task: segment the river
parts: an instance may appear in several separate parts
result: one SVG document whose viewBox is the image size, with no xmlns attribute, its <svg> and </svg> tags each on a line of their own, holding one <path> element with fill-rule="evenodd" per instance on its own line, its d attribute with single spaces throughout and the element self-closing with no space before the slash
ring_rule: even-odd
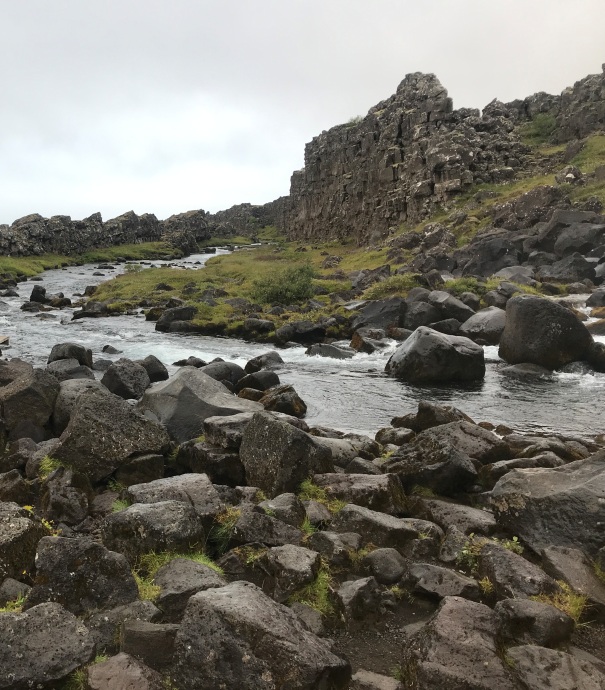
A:
<svg viewBox="0 0 605 690">
<path fill-rule="evenodd" d="M 475 420 L 507 425 L 521 432 L 536 430 L 588 437 L 605 432 L 602 398 L 605 391 L 605 374 L 556 374 L 553 380 L 526 382 L 500 374 L 497 347 L 486 347 L 487 372 L 484 381 L 471 385 L 413 386 L 387 377 L 383 372 L 386 361 L 397 345 L 393 342 L 388 349 L 378 354 L 356 354 L 353 359 L 343 360 L 307 356 L 303 347 L 279 350 L 285 363 L 278 373 L 282 382 L 292 384 L 308 405 L 306 421 L 310 424 L 373 435 L 380 428 L 388 425 L 392 417 L 414 411 L 422 398 L 457 406 Z M 135 359 L 154 353 L 174 373 L 172 362 L 194 355 L 208 361 L 218 357 L 243 365 L 251 358 L 268 350 L 270 346 L 224 338 L 155 332 L 154 323 L 145 321 L 144 315 L 71 320 L 73 309 L 49 312 L 50 317 L 20 311 L 35 284 L 45 286 L 48 293 L 62 292 L 68 297 L 123 271 L 119 264 L 113 271 L 103 270 L 104 276 L 92 276 L 98 271 L 97 264 L 47 271 L 41 275 L 42 281 L 19 283 L 20 298 L 3 298 L 0 307 L 0 335 L 10 336 L 10 347 L 3 352 L 4 356 L 21 358 L 43 367 L 53 344 L 72 340 L 92 349 L 94 358 L 116 359 L 122 356 Z M 199 254 L 177 262 L 180 267 L 203 271 L 203 263 L 213 255 Z M 124 353 L 112 356 L 102 353 L 102 347 L 108 343 Z"/>
</svg>

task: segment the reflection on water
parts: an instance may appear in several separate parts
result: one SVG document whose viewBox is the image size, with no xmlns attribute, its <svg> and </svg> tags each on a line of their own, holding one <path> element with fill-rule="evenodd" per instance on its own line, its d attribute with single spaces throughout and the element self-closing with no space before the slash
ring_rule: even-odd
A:
<svg viewBox="0 0 605 690">
<path fill-rule="evenodd" d="M 307 423 L 373 434 L 395 417 L 414 410 L 419 400 L 427 399 L 457 406 L 474 419 L 506 424 L 522 431 L 541 430 L 589 436 L 605 432 L 605 426 L 602 422 L 602 398 L 605 387 L 605 375 L 557 374 L 550 380 L 525 381 L 503 375 L 498 370 L 500 365 L 495 346 L 486 348 L 487 372 L 483 382 L 457 385 L 412 386 L 387 377 L 382 373 L 387 360 L 396 347 L 394 341 L 387 350 L 370 355 L 358 353 L 353 359 L 343 360 L 306 356 L 302 347 L 279 351 L 286 363 L 278 373 L 283 383 L 292 383 L 308 406 Z M 115 359 L 124 356 L 135 359 L 153 353 L 168 365 L 177 360 L 193 355 L 209 360 L 218 357 L 243 365 L 250 358 L 268 350 L 268 346 L 224 338 L 191 336 L 155 332 L 153 323 L 146 322 L 142 316 L 71 320 L 71 310 L 53 313 L 53 318 L 44 318 L 19 311 L 20 304 L 28 298 L 34 283 L 29 282 L 19 285 L 20 298 L 3 298 L 8 310 L 0 312 L 0 335 L 9 335 L 12 347 L 4 353 L 11 357 L 21 357 L 39 366 L 43 366 L 54 343 L 73 340 L 91 348 L 95 358 Z M 96 266 L 87 266 L 45 272 L 41 284 L 51 293 L 62 291 L 69 297 L 107 278 L 91 276 Z M 211 255 L 199 255 L 180 262 L 184 267 L 198 268 L 194 262 L 203 262 Z M 107 355 L 100 350 L 108 343 L 122 351 L 123 355 Z M 108 278 L 122 269 L 104 272 Z"/>
</svg>

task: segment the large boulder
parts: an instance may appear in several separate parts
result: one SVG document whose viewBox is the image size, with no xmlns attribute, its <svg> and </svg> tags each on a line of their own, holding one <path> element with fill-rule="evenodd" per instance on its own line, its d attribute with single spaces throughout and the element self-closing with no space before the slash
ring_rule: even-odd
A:
<svg viewBox="0 0 605 690">
<path fill-rule="evenodd" d="M 349 664 L 332 653 L 328 645 L 310 632 L 293 612 L 272 600 L 253 584 L 241 581 L 195 594 L 189 601 L 175 641 L 175 662 L 170 675 L 181 690 L 214 690 L 222 687 L 243 690 L 274 690 L 278 688 L 302 690 L 315 690 L 319 688 L 343 689 L 348 687 L 351 672 Z"/>
<path fill-rule="evenodd" d="M 244 431 L 240 448 L 240 457 L 245 469 L 248 484 L 262 489 L 269 498 L 290 491 L 297 491 L 300 484 L 312 474 L 334 471 L 331 452 L 306 433 L 283 421 L 277 419 L 269 412 L 257 412 Z"/>
<path fill-rule="evenodd" d="M 59 537 L 45 537 L 39 541 L 36 557 L 36 579 L 26 601 L 25 608 L 30 608 L 44 602 L 51 601 L 59 603 L 66 609 L 77 616 L 130 603 L 138 598 L 138 589 L 126 558 L 122 555 L 108 550 L 99 544 L 87 539 L 71 539 Z"/>
<path fill-rule="evenodd" d="M 103 543 L 110 549 L 124 554 L 133 564 L 139 555 L 152 551 L 185 551 L 204 542 L 204 531 L 202 522 L 191 505 L 179 501 L 168 500 L 146 504 L 136 504 L 107 517 L 101 528 Z"/>
<path fill-rule="evenodd" d="M 86 390 L 94 389 L 106 392 L 105 388 L 100 381 L 84 379 L 71 379 L 60 382 L 59 393 L 56 399 L 52 419 L 52 425 L 54 433 L 59 437 L 67 426 L 75 406 L 76 401 L 80 394 Z"/>
<path fill-rule="evenodd" d="M 111 392 L 125 399 L 140 399 L 143 394 L 150 384 L 150 379 L 146 370 L 142 365 L 126 358 L 120 358 L 119 360 L 111 364 L 101 379 L 101 383 L 107 387 Z"/>
<path fill-rule="evenodd" d="M 236 397 L 224 385 L 197 369 L 187 367 L 179 370 L 170 380 L 158 383 L 146 391 L 137 408 L 145 414 L 150 413 L 165 426 L 172 439 L 179 443 L 198 437 L 204 433 L 204 421 L 207 417 L 232 415 L 244 412 L 255 412 L 263 409 L 261 404 Z"/>
<path fill-rule="evenodd" d="M 498 344 L 505 326 L 506 316 L 506 312 L 498 307 L 492 306 L 478 312 L 462 323 L 460 330 L 460 334 L 473 340 L 480 340 L 493 345 Z"/>
<path fill-rule="evenodd" d="M 570 310 L 550 300 L 534 296 L 524 295 L 511 298 L 506 305 L 506 323 L 500 343 L 499 354 L 506 361 L 512 364 L 525 363 L 535 364 L 551 369 L 556 369 L 570 362 L 583 359 L 592 343 L 592 337 L 586 328 Z"/>
<path fill-rule="evenodd" d="M 92 355 L 92 351 L 88 348 L 76 343 L 70 342 L 65 342 L 54 345 L 48 358 L 48 363 L 64 359 L 76 359 L 80 365 L 92 368 L 93 364 Z"/>
<path fill-rule="evenodd" d="M 75 669 L 87 663 L 93 658 L 95 649 L 93 639 L 86 627 L 72 614 L 56 603 L 43 603 L 23 613 L 4 613 L 0 615 L 0 690 L 28 690 L 32 688 L 49 687 L 51 682 L 63 679 Z"/>
<path fill-rule="evenodd" d="M 354 330 L 365 327 L 385 329 L 392 327 L 402 327 L 407 307 L 406 301 L 399 297 L 394 297 L 389 299 L 368 302 L 360 309 L 358 314 L 353 321 L 351 325 Z"/>
<path fill-rule="evenodd" d="M 123 399 L 108 392 L 93 389 L 84 391 L 78 398 L 67 427 L 60 438 L 60 445 L 52 452 L 55 458 L 89 477 L 91 481 L 95 482 L 107 477 L 119 467 L 135 456 L 147 454 L 163 454 L 169 446 L 169 438 L 164 428 L 157 423 L 144 417 Z"/>
<path fill-rule="evenodd" d="M 605 521 L 605 450 L 590 457 L 557 468 L 515 469 L 502 477 L 491 492 L 491 502 L 498 522 L 529 545 L 537 553 L 550 546 L 562 546 L 579 548 L 592 558 L 604 544 L 602 527 Z"/>
<path fill-rule="evenodd" d="M 444 597 L 440 608 L 424 627 L 407 641 L 404 652 L 404 667 L 410 669 L 413 675 L 416 687 L 425 690 L 518 690 L 518 685 L 513 679 L 511 671 L 500 658 L 497 636 L 497 620 L 493 611 L 487 606 L 458 597 Z"/>
<path fill-rule="evenodd" d="M 18 577 L 31 568 L 34 564 L 37 545 L 40 539 L 47 535 L 47 531 L 40 523 L 29 518 L 29 514 L 15 503 L 4 503 L 0 504 L 0 582 L 9 577 Z"/>
<path fill-rule="evenodd" d="M 420 383 L 475 380 L 484 378 L 485 366 L 483 349 L 468 338 L 444 335 L 428 327 L 419 327 L 396 351 L 388 361 L 385 370 L 391 376 L 413 383 Z"/>
<path fill-rule="evenodd" d="M 4 420 L 11 439 L 29 437 L 39 441 L 46 437 L 45 430 L 52 412 L 59 390 L 59 383 L 53 375 L 43 370 L 33 368 L 31 364 L 19 359 L 13 359 L 9 361 L 0 361 L 0 414 Z"/>
</svg>

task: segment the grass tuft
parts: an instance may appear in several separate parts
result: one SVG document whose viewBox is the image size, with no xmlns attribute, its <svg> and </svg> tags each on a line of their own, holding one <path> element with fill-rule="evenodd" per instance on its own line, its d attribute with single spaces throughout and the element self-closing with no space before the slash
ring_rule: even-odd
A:
<svg viewBox="0 0 605 690">
<path fill-rule="evenodd" d="M 308 501 L 312 500 L 323 504 L 333 514 L 340 512 L 347 504 L 346 501 L 344 501 L 330 497 L 330 496 L 326 489 L 318 486 L 309 479 L 301 483 L 298 495 L 301 501 Z"/>
<path fill-rule="evenodd" d="M 297 602 L 304 604 L 316 610 L 323 616 L 327 617 L 331 615 L 335 612 L 334 606 L 331 600 L 331 591 L 332 577 L 327 563 L 323 563 L 314 581 L 310 583 L 291 595 L 288 600 L 289 604 Z"/>
<path fill-rule="evenodd" d="M 43 481 L 47 479 L 54 471 L 63 466 L 60 461 L 47 455 L 41 460 L 38 470 L 38 474 L 39 478 Z"/>
<path fill-rule="evenodd" d="M 4 606 L 0 607 L 0 613 L 18 613 L 22 612 L 24 601 L 25 603 L 25 596 L 21 596 L 16 599 L 7 602 Z"/>
<path fill-rule="evenodd" d="M 570 585 L 560 580 L 556 582 L 561 587 L 559 591 L 553 594 L 543 594 L 530 597 L 532 600 L 551 605 L 569 615 L 577 625 L 581 620 L 583 615 L 586 610 L 588 602 L 587 597 L 573 590 Z"/>
</svg>

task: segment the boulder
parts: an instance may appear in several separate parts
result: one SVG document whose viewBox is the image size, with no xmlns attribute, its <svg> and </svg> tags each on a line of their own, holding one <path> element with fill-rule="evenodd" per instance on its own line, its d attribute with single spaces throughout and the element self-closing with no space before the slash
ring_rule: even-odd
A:
<svg viewBox="0 0 605 690">
<path fill-rule="evenodd" d="M 93 494 L 90 483 L 86 477 L 66 467 L 60 466 L 44 481 L 40 495 L 40 507 L 44 518 L 58 524 L 78 525 L 88 517 L 89 505 L 93 498 Z"/>
<path fill-rule="evenodd" d="M 589 662 L 581 660 L 567 653 L 533 645 L 525 645 L 507 650 L 507 656 L 522 686 L 534 690 L 601 690 L 605 685 L 605 675 Z"/>
<path fill-rule="evenodd" d="M 244 369 L 235 363 L 218 360 L 201 367 L 201 371 L 209 377 L 226 385 L 231 391 L 231 387 L 235 387 L 238 383 L 245 375 Z"/>
<path fill-rule="evenodd" d="M 570 310 L 550 300 L 528 295 L 509 299 L 506 309 L 506 325 L 500 342 L 499 353 L 504 360 L 512 364 L 527 363 L 535 364 L 551 369 L 556 369 L 570 362 L 583 359 L 592 342 L 592 337 L 586 328 Z"/>
<path fill-rule="evenodd" d="M 83 392 L 79 396 L 68 425 L 60 438 L 60 445 L 52 452 L 56 459 L 70 466 L 75 470 L 89 477 L 92 482 L 96 482 L 107 477 L 136 455 L 150 454 L 164 454 L 169 444 L 169 439 L 165 430 L 157 423 L 142 416 L 124 400 L 108 392 L 91 389 Z"/>
<path fill-rule="evenodd" d="M 83 379 L 94 380 L 94 374 L 92 370 L 86 366 L 82 365 L 75 358 L 65 359 L 56 360 L 47 365 L 46 370 L 54 376 L 60 381 L 76 379 Z"/>
<path fill-rule="evenodd" d="M 128 654 L 121 653 L 108 659 L 92 665 L 86 669 L 86 684 L 87 690 L 166 690 L 165 678 L 159 673 Z"/>
<path fill-rule="evenodd" d="M 197 308 L 193 306 L 183 306 L 166 309 L 160 316 L 156 323 L 155 330 L 164 332 L 168 332 L 170 329 L 170 324 L 174 321 L 188 321 L 192 320 L 197 312 Z"/>
<path fill-rule="evenodd" d="M 235 386 L 235 392 L 238 392 L 243 389 L 246 388 L 254 389 L 260 391 L 264 391 L 275 386 L 280 385 L 280 380 L 277 374 L 270 369 L 260 370 L 260 371 L 245 375 Z"/>
<path fill-rule="evenodd" d="M 68 424 L 78 396 L 84 391 L 94 389 L 102 392 L 106 392 L 106 388 L 102 385 L 100 381 L 81 379 L 72 379 L 60 382 L 59 392 L 55 402 L 52 418 L 52 422 L 53 430 L 57 436 L 60 436 Z"/>
<path fill-rule="evenodd" d="M 158 620 L 163 613 L 149 600 L 137 600 L 132 603 L 89 615 L 86 619 L 86 625 L 92 636 L 98 653 L 115 653 L 119 650 L 122 624 L 130 620 L 143 620 L 149 622 Z"/>
<path fill-rule="evenodd" d="M 371 301 L 364 304 L 361 308 L 351 324 L 354 330 L 366 327 L 376 328 L 385 330 L 391 327 L 402 327 L 407 307 L 406 301 L 399 297 L 395 297 L 385 300 Z"/>
<path fill-rule="evenodd" d="M 153 383 L 169 379 L 169 373 L 165 366 L 158 358 L 153 355 L 149 355 L 141 360 L 137 360 L 136 363 L 142 366 L 146 371 L 151 383 Z"/>
<path fill-rule="evenodd" d="M 160 587 L 160 593 L 156 601 L 157 606 L 161 609 L 167 622 L 178 622 L 181 618 L 190 597 L 200 591 L 223 586 L 227 583 L 224 577 L 213 568 L 203 563 L 199 563 L 186 558 L 175 558 L 158 570 L 154 577 L 154 584 Z"/>
<path fill-rule="evenodd" d="M 314 473 L 331 472 L 333 468 L 330 451 L 318 444 L 311 436 L 287 423 L 277 419 L 269 413 L 259 412 L 254 415 L 244 432 L 240 448 L 240 457 L 245 469 L 249 485 L 260 488 L 270 498 L 289 491 L 296 492 L 302 482 Z"/>
<path fill-rule="evenodd" d="M 93 658 L 95 651 L 93 640 L 83 623 L 57 603 L 43 603 L 23 613 L 4 613 L 0 615 L 0 689 L 5 690 L 26 690 L 39 687 L 48 687 L 51 682 L 64 679 L 75 669 L 87 663 Z"/>
<path fill-rule="evenodd" d="M 462 301 L 447 292 L 438 290 L 434 290 L 428 296 L 428 302 L 440 310 L 443 319 L 455 319 L 463 323 L 473 316 L 474 311 Z"/>
<path fill-rule="evenodd" d="M 319 571 L 321 564 L 321 556 L 316 552 L 304 547 L 291 544 L 269 548 L 261 558 L 262 567 L 267 574 L 267 579 L 263 588 L 274 600 L 284 604 L 293 593 L 314 581 Z"/>
<path fill-rule="evenodd" d="M 191 505 L 178 501 L 169 500 L 148 504 L 136 504 L 107 517 L 101 527 L 102 539 L 107 548 L 123 554 L 127 557 L 130 563 L 134 563 L 139 555 L 152 551 L 182 551 L 204 542 L 204 531 L 202 522 Z"/>
<path fill-rule="evenodd" d="M 295 417 L 302 418 L 306 415 L 307 409 L 307 405 L 300 397 L 293 387 L 287 384 L 274 387 L 264 392 L 264 394 L 259 400 L 260 404 L 268 411 L 277 412 Z"/>
<path fill-rule="evenodd" d="M 447 596 L 457 596 L 476 601 L 481 598 L 481 591 L 476 580 L 443 567 L 427 563 L 415 563 L 410 566 L 408 580 L 416 593 L 441 599 Z"/>
<path fill-rule="evenodd" d="M 575 625 L 573 619 L 567 614 L 548 604 L 528 599 L 505 599 L 498 602 L 494 608 L 498 621 L 499 634 L 507 641 L 512 640 L 519 643 L 535 644 L 548 647 L 557 646 L 568 641 L 574 630 Z"/>
<path fill-rule="evenodd" d="M 550 546 L 564 546 L 580 549 L 590 557 L 594 556 L 603 545 L 601 529 L 605 521 L 605 451 L 601 451 L 591 457 L 573 462 L 561 467 L 550 469 L 515 469 L 500 479 L 491 493 L 491 503 L 498 523 L 527 543 L 537 553 Z"/>
<path fill-rule="evenodd" d="M 13 359 L 9 361 L 0 360 L 0 413 L 5 423 L 10 439 L 29 437 L 37 441 L 47 438 L 45 428 L 51 416 L 59 390 L 59 383 L 53 375 L 43 370 L 35 369 L 28 363 L 19 359 Z"/>
<path fill-rule="evenodd" d="M 492 345 L 498 344 L 505 327 L 506 315 L 505 310 L 492 306 L 478 312 L 461 324 L 460 331 L 460 335 L 467 337 L 473 340 L 479 340 Z"/>
<path fill-rule="evenodd" d="M 392 548 L 376 548 L 368 553 L 362 560 L 362 568 L 376 579 L 379 584 L 386 585 L 392 585 L 398 582 L 408 570 L 408 563 L 396 549 Z"/>
<path fill-rule="evenodd" d="M 468 689 L 477 690 L 519 690 L 511 672 L 501 660 L 497 640 L 496 616 L 488 606 L 458 597 L 445 597 L 435 614 L 421 630 L 407 639 L 404 651 L 404 666 L 413 670 L 417 687 L 428 690 Z"/>
<path fill-rule="evenodd" d="M 420 383 L 475 380 L 484 378 L 485 366 L 483 349 L 467 338 L 441 334 L 429 328 L 420 327 L 400 346 L 388 361 L 385 370 L 391 376 L 413 383 Z"/>
<path fill-rule="evenodd" d="M 146 392 L 137 407 L 142 413 L 151 413 L 164 425 L 172 439 L 179 443 L 195 438 L 204 433 L 203 423 L 207 417 L 232 415 L 244 412 L 254 412 L 263 408 L 258 403 L 241 399 L 230 393 L 224 385 L 207 375 L 202 370 L 187 367 L 180 370 L 167 381 L 158 383 Z"/>
<path fill-rule="evenodd" d="M 278 352 L 274 351 L 271 351 L 253 358 L 247 362 L 244 368 L 247 374 L 256 372 L 265 369 L 275 369 L 280 367 L 284 362 Z"/>
<path fill-rule="evenodd" d="M 121 358 L 110 365 L 101 379 L 101 383 L 107 387 L 111 392 L 125 399 L 140 399 L 145 391 L 150 386 L 150 379 L 145 368 L 141 365 L 131 360 L 125 358 Z"/>
<path fill-rule="evenodd" d="M 36 557 L 36 579 L 25 603 L 24 609 L 29 609 L 41 603 L 49 601 L 56 602 L 75 615 L 80 615 L 112 608 L 132 602 L 138 598 L 138 589 L 126 558 L 122 555 L 108 550 L 99 544 L 87 539 L 70 539 L 59 537 L 45 537 L 39 541 Z"/>
<path fill-rule="evenodd" d="M 40 539 L 48 534 L 46 528 L 40 523 L 29 518 L 29 513 L 14 503 L 4 502 L 0 504 L 0 582 L 9 577 L 18 577 L 33 568 L 37 546 Z"/>
<path fill-rule="evenodd" d="M 394 474 L 371 475 L 367 474 L 344 474 L 332 473 L 330 474 L 314 474 L 313 479 L 314 484 L 324 489 L 329 497 L 335 499 L 362 506 L 384 513 L 396 515 L 405 512 L 405 496 L 399 478 Z"/>
<path fill-rule="evenodd" d="M 64 359 L 76 359 L 78 363 L 89 368 L 93 367 L 92 352 L 90 349 L 76 343 L 71 342 L 67 342 L 54 345 L 48 358 L 48 363 Z"/>
<path fill-rule="evenodd" d="M 338 588 L 338 596 L 341 601 L 346 618 L 350 621 L 358 620 L 379 615 L 384 612 L 382 604 L 382 588 L 373 576 L 346 581 Z"/>
<path fill-rule="evenodd" d="M 198 593 L 189 600 L 182 623 L 176 636 L 175 659 L 170 675 L 181 690 L 214 690 L 222 686 L 244 690 L 269 690 L 288 687 L 299 690 L 313 690 L 323 687 L 338 690 L 347 688 L 351 677 L 350 665 L 332 653 L 327 644 L 308 631 L 293 612 L 264 595 L 260 589 L 250 583 L 236 582 L 227 586 Z"/>
</svg>

